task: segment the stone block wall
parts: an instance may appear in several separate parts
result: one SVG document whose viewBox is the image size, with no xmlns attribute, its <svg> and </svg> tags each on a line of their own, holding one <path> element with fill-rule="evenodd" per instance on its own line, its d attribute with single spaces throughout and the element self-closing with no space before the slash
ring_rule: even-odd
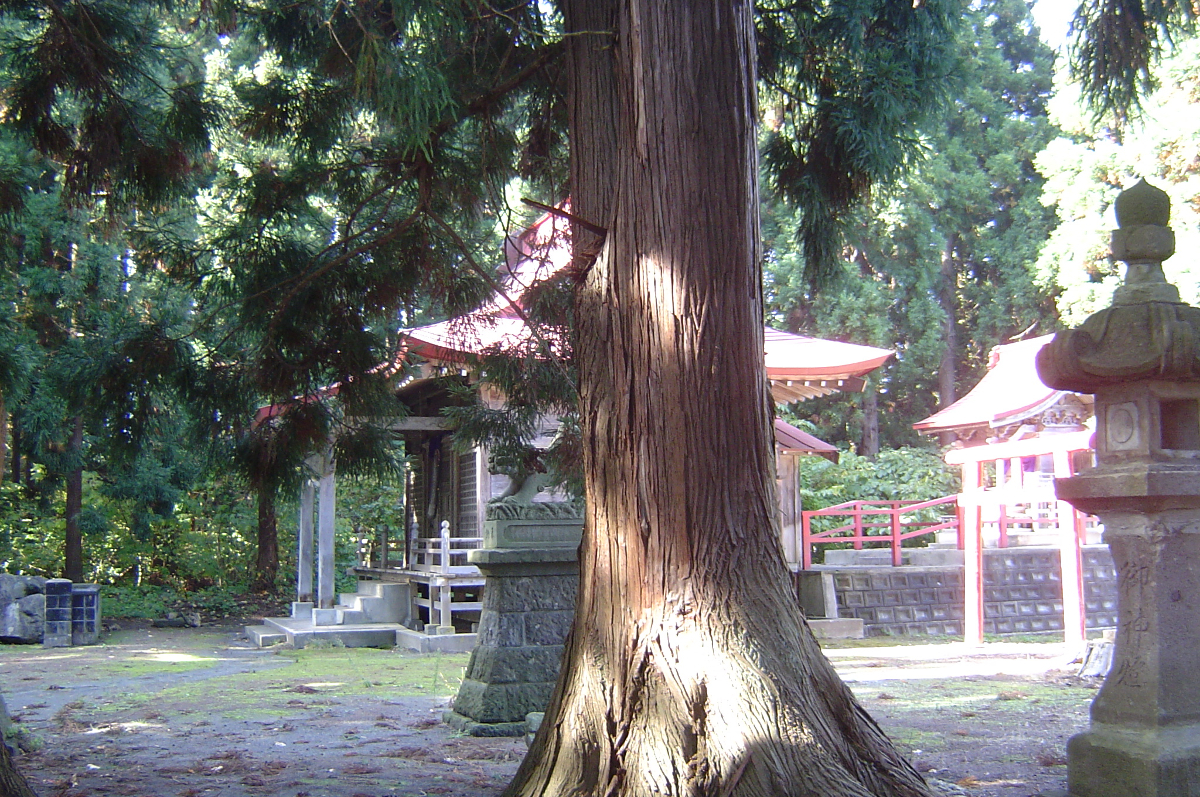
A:
<svg viewBox="0 0 1200 797">
<path fill-rule="evenodd" d="M 1009 548 L 984 551 L 983 574 L 985 598 L 984 615 L 984 632 L 995 634 L 1038 633 L 1064 630 L 1060 558 L 1056 550 L 1044 548 L 1033 549 Z"/>
<path fill-rule="evenodd" d="M 869 636 L 926 634 L 939 635 L 962 633 L 963 601 L 961 568 L 923 567 L 888 567 L 839 572 L 834 576 L 839 616 L 863 619 L 865 633 Z"/>
<path fill-rule="evenodd" d="M 1117 576 L 1114 562 L 1107 546 L 1098 546 L 1084 549 L 1082 556 L 1084 576 L 1084 599 L 1088 628 L 1115 628 L 1117 624 Z"/>
<path fill-rule="evenodd" d="M 963 634 L 963 568 L 959 566 L 930 567 L 904 566 L 844 568 L 834 571 L 833 583 L 836 591 L 839 616 L 862 618 L 867 636 L 896 635 L 954 635 Z M 1062 590 L 1058 552 L 1050 548 L 1009 548 L 984 551 L 983 573 L 985 594 L 984 631 L 992 635 L 1062 631 L 1063 625 Z M 1116 573 L 1106 546 L 1090 546 L 1083 551 L 1085 586 L 1084 594 L 1088 628 L 1096 629 L 1116 627 Z"/>
</svg>

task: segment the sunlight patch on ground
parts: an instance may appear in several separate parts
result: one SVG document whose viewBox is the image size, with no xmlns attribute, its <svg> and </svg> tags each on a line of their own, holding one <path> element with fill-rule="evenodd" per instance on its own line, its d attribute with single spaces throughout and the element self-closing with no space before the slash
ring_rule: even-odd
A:
<svg viewBox="0 0 1200 797">
<path fill-rule="evenodd" d="M 214 662 L 224 660 L 217 657 L 211 657 L 197 656 L 192 654 L 154 650 L 144 650 L 142 651 L 135 651 L 135 654 L 140 660 L 173 663 L 194 662 Z"/>
<path fill-rule="evenodd" d="M 157 723 L 142 721 L 128 721 L 94 726 L 85 731 L 85 735 L 104 734 L 110 733 L 114 731 L 119 731 L 127 733 L 136 733 L 141 731 L 156 730 L 169 730 L 168 726 L 163 723 Z"/>
</svg>

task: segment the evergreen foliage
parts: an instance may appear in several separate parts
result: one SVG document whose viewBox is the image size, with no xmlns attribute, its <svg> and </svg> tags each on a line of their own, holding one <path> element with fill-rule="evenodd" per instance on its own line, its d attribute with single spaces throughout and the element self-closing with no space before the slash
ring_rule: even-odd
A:
<svg viewBox="0 0 1200 797">
<path fill-rule="evenodd" d="M 1060 220 L 1037 261 L 1037 277 L 1042 290 L 1053 296 L 1065 323 L 1075 327 L 1090 314 L 1110 304 L 1114 289 L 1121 283 L 1120 265 L 1109 258 L 1109 238 L 1116 224 L 1111 208 L 1118 193 L 1144 177 L 1172 196 L 1171 226 L 1175 234 L 1178 254 L 1163 263 L 1168 280 L 1179 287 L 1183 302 L 1200 304 L 1200 275 L 1188 253 L 1200 250 L 1200 220 L 1194 199 L 1200 168 L 1195 159 L 1197 133 L 1200 129 L 1200 104 L 1194 88 L 1200 76 L 1200 38 L 1178 37 L 1175 50 L 1161 61 L 1156 73 L 1161 86 L 1141 99 L 1141 116 L 1129 121 L 1120 136 L 1103 127 L 1097 129 L 1078 92 L 1066 85 L 1060 88 L 1052 111 L 1064 134 L 1050 142 L 1036 161 L 1046 180 L 1046 200 L 1055 210 Z"/>
<path fill-rule="evenodd" d="M 171 513 L 195 478 L 208 468 L 233 469 L 263 505 L 263 544 L 273 538 L 274 501 L 306 474 L 305 460 L 335 438 L 339 473 L 395 475 L 400 454 L 376 421 L 405 412 L 394 397 L 403 326 L 466 312 L 491 297 L 502 235 L 532 219 L 510 205 L 514 187 L 552 203 L 568 196 L 561 18 L 545 5 L 434 2 L 141 2 L 82 0 L 66 9 L 45 0 L 11 0 L 0 7 L 3 114 L 0 204 L 9 247 L 4 275 L 19 326 L 0 341 L 0 389 L 13 398 L 15 447 L 27 485 L 47 505 L 68 474 L 94 473 L 116 501 L 137 500 L 142 535 Z M 760 76 L 773 124 L 764 150 L 767 173 L 780 193 L 802 209 L 792 233 L 810 256 L 806 284 L 825 279 L 841 221 L 873 184 L 896 178 L 920 150 L 917 123 L 935 110 L 947 91 L 958 4 L 858 0 L 812 7 L 767 2 L 759 10 Z M 552 453 L 532 458 L 528 443 L 540 414 L 568 414 L 575 398 L 569 345 L 571 280 L 566 276 L 538 288 L 526 311 L 543 335 L 530 351 L 488 354 L 481 366 L 511 399 L 501 416 L 480 405 L 459 412 L 460 442 L 487 441 L 513 470 L 551 468 L 566 479 L 579 459 L 570 421 Z"/>
<path fill-rule="evenodd" d="M 1025 4 L 1019 0 L 994 0 L 974 5 L 966 14 L 968 29 L 960 39 L 953 102 L 922 130 L 926 156 L 903 179 L 876 192 L 871 205 L 850 217 L 837 279 L 826 291 L 814 296 L 804 281 L 805 255 L 790 244 L 797 221 L 789 207 L 771 203 L 764 211 L 768 308 L 778 323 L 799 331 L 893 349 L 899 354 L 875 375 L 867 389 L 878 391 L 881 448 L 924 444 L 910 426 L 964 393 L 981 375 L 991 348 L 1023 333 L 1047 333 L 1056 327 L 1055 309 L 1034 283 L 1033 265 L 1055 219 L 1041 201 L 1043 179 L 1033 166 L 1036 156 L 1056 134 L 1046 108 L 1052 87 L 1052 53 L 1038 38 Z M 840 444 L 859 443 L 865 433 L 862 408 L 848 412 L 843 398 L 817 400 L 794 410 L 817 421 L 818 435 Z M 948 392 L 938 373 L 950 377 Z"/>
</svg>

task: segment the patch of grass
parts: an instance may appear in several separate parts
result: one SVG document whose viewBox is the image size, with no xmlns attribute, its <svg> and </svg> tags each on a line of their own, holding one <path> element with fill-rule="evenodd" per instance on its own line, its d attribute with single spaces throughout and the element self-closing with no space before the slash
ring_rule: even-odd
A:
<svg viewBox="0 0 1200 797">
<path fill-rule="evenodd" d="M 887 711 L 894 713 L 927 713 L 939 708 L 949 708 L 972 713 L 971 722 L 990 720 L 1008 722 L 1013 715 L 1074 710 L 1087 705 L 1095 695 L 1095 691 L 1085 687 L 1018 679 L 975 678 L 943 680 L 937 688 L 930 688 L 929 681 L 889 681 L 885 683 L 852 684 L 855 695 L 864 701 L 869 709 L 883 705 L 879 700 L 879 694 L 885 692 L 892 697 L 886 701 Z"/>
<path fill-rule="evenodd" d="M 420 695 L 446 697 L 456 694 L 470 654 L 412 654 L 365 648 L 306 649 L 281 651 L 275 655 L 289 661 L 285 666 L 268 666 L 259 670 L 195 681 L 162 690 L 151 696 L 131 695 L 114 696 L 114 703 L 101 709 L 107 711 L 136 710 L 152 700 L 158 710 L 178 714 L 194 712 L 215 713 L 229 719 L 249 719 L 287 715 L 319 709 L 339 697 L 369 694 L 385 699 Z"/>
<path fill-rule="evenodd" d="M 889 734 L 896 745 L 902 749 L 928 751 L 940 749 L 945 746 L 945 739 L 942 733 L 921 730 L 913 728 L 893 728 Z"/>
<path fill-rule="evenodd" d="M 964 641 L 961 636 L 948 636 L 931 637 L 925 636 L 876 636 L 859 639 L 838 639 L 820 640 L 821 647 L 825 649 L 844 649 L 886 647 L 897 647 L 921 645 L 925 646 L 932 645 L 948 644 Z"/>
<path fill-rule="evenodd" d="M 1054 632 L 1015 634 L 984 634 L 984 642 L 1032 643 L 1063 643 L 1063 635 L 1061 631 Z"/>
</svg>

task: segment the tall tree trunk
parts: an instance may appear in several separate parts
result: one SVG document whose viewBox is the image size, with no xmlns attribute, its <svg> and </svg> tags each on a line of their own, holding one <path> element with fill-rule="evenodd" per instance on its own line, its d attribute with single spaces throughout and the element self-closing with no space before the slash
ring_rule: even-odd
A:
<svg viewBox="0 0 1200 797">
<path fill-rule="evenodd" d="M 687 4 L 663 0 L 563 0 L 569 38 L 573 212 L 609 231 L 577 298 L 577 341 L 587 505 L 577 612 L 556 689 L 540 732 L 506 795 L 839 795 L 927 795 L 924 783 L 857 703 L 825 659 L 799 611 L 777 536 L 770 407 L 764 368 L 757 205 L 753 4 L 747 0 Z M 590 233 L 577 230 L 577 256 L 596 244 Z"/>
<path fill-rule="evenodd" d="M 3 393 L 0 391 L 0 482 L 4 481 L 8 458 L 8 431 L 9 433 L 8 418 Z"/>
<path fill-rule="evenodd" d="M 260 591 L 275 592 L 276 582 L 279 565 L 276 502 L 276 492 L 273 486 L 263 486 L 258 489 L 257 555 L 253 588 Z"/>
<path fill-rule="evenodd" d="M 64 577 L 76 583 L 83 582 L 83 559 L 82 536 L 79 521 L 82 505 L 83 479 L 82 450 L 84 429 L 82 416 L 75 416 L 72 422 L 72 430 L 68 448 L 68 452 L 72 466 L 66 477 L 65 532 L 65 556 Z"/>
<path fill-rule="evenodd" d="M 17 769 L 12 756 L 3 740 L 0 740 L 0 797 L 37 797 L 25 778 Z"/>
<path fill-rule="evenodd" d="M 878 455 L 880 446 L 879 437 L 879 416 L 878 393 L 874 384 L 869 379 L 862 401 L 862 434 L 859 454 L 870 459 L 875 459 Z"/>
<path fill-rule="evenodd" d="M 17 484 L 21 482 L 22 468 L 22 437 L 20 428 L 16 422 L 16 417 L 14 416 L 12 427 L 12 481 Z"/>
<path fill-rule="evenodd" d="M 945 316 L 943 351 L 939 366 L 939 409 L 944 409 L 957 401 L 957 354 L 959 346 L 958 333 L 958 317 L 957 286 L 958 272 L 955 251 L 958 241 L 957 234 L 951 234 L 946 241 L 940 268 L 938 299 Z M 949 445 L 956 438 L 952 432 L 946 432 L 939 435 L 939 442 L 943 445 Z"/>
</svg>

